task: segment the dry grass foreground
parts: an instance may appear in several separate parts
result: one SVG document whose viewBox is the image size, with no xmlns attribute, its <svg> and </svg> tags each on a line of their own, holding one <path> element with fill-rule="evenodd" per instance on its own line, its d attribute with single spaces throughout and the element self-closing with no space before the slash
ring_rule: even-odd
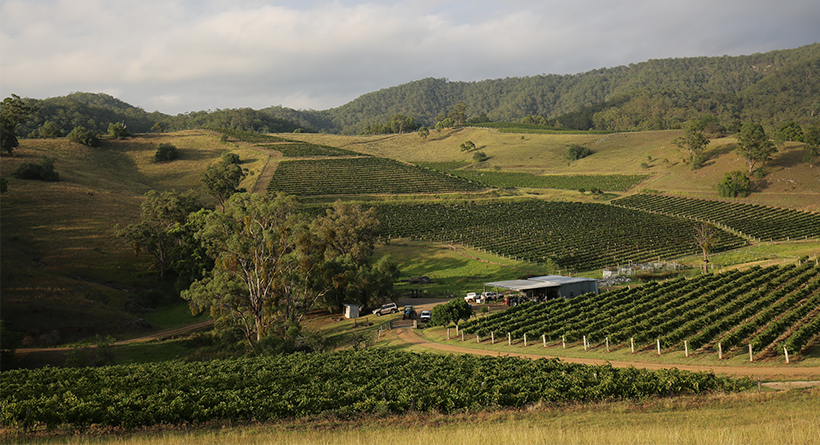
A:
<svg viewBox="0 0 820 445">
<path fill-rule="evenodd" d="M 654 399 L 641 402 L 606 402 L 597 404 L 557 407 L 535 406 L 513 411 L 465 413 L 445 416 L 441 415 L 413 414 L 344 421 L 337 419 L 315 419 L 264 424 L 187 426 L 179 428 L 158 427 L 136 432 L 90 430 L 80 434 L 74 431 L 44 432 L 26 435 L 3 432 L 3 443 L 163 445 L 202 444 L 271 444 L 292 445 L 315 444 L 421 444 L 473 445 L 522 444 L 658 444 L 728 445 L 813 444 L 820 443 L 820 388 L 773 393 L 769 392 Z"/>
</svg>

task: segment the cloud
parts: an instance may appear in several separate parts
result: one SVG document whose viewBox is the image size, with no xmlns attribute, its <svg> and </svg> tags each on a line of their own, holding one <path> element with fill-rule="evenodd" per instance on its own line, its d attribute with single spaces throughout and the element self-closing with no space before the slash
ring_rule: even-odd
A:
<svg viewBox="0 0 820 445">
<path fill-rule="evenodd" d="M 120 98 L 132 104 L 171 113 L 240 106 L 259 108 L 280 104 L 291 107 L 323 109 L 338 106 L 362 94 L 426 77 L 443 77 L 467 81 L 548 73 L 565 74 L 659 58 L 725 54 L 738 55 L 800 46 L 820 41 L 820 29 L 814 22 L 820 15 L 820 3 L 813 1 L 784 2 L 725 0 L 719 2 L 696 0 L 686 2 L 661 0 L 491 1 L 408 0 L 391 2 L 315 1 L 171 1 L 114 2 L 99 0 L 8 0 L 0 5 L 0 93 L 42 98 L 77 91 L 121 91 Z"/>
</svg>

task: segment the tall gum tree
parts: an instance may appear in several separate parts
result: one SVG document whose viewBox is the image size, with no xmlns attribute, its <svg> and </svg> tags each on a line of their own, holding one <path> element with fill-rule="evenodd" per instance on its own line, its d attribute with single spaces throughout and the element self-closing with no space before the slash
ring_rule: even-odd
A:
<svg viewBox="0 0 820 445">
<path fill-rule="evenodd" d="M 278 335 L 284 337 L 289 327 L 299 323 L 303 317 L 325 293 L 320 282 L 320 269 L 325 253 L 325 244 L 309 230 L 308 219 L 298 212 L 297 202 L 294 197 L 278 194 L 269 198 L 258 194 L 236 193 L 228 199 L 224 213 L 214 212 L 209 214 L 203 228 L 196 236 L 206 245 L 216 264 L 211 273 L 182 293 L 182 297 L 189 301 L 195 313 L 210 307 L 214 318 L 223 317 L 241 329 L 251 347 L 266 335 Z"/>
</svg>

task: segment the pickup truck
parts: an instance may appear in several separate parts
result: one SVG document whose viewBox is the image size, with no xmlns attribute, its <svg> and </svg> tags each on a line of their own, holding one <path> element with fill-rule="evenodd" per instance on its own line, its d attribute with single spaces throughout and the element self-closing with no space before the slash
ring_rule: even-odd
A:
<svg viewBox="0 0 820 445">
<path fill-rule="evenodd" d="M 469 292 L 465 297 L 465 301 L 469 303 L 470 302 L 477 302 L 478 297 L 479 298 L 475 292 Z"/>
</svg>

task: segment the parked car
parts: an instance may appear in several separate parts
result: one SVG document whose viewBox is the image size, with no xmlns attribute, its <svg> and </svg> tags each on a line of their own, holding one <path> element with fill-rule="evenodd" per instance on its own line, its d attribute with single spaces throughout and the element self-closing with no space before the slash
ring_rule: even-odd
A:
<svg viewBox="0 0 820 445">
<path fill-rule="evenodd" d="M 499 295 L 495 292 L 483 292 L 481 295 L 481 299 L 485 301 L 493 301 L 497 299 Z"/>
<path fill-rule="evenodd" d="M 477 298 L 477 294 L 474 292 L 469 292 L 465 297 L 465 301 L 468 302 L 475 302 Z"/>
<path fill-rule="evenodd" d="M 387 314 L 392 314 L 398 312 L 398 307 L 396 303 L 389 303 L 383 305 L 379 308 L 373 310 L 373 314 L 379 316 Z"/>
<path fill-rule="evenodd" d="M 431 318 L 431 311 L 427 310 L 423 310 L 420 315 L 420 321 L 425 322 L 429 322 Z"/>
<path fill-rule="evenodd" d="M 414 306 L 410 305 L 406 305 L 404 308 L 402 319 L 415 319 L 416 317 L 416 312 Z"/>
</svg>

